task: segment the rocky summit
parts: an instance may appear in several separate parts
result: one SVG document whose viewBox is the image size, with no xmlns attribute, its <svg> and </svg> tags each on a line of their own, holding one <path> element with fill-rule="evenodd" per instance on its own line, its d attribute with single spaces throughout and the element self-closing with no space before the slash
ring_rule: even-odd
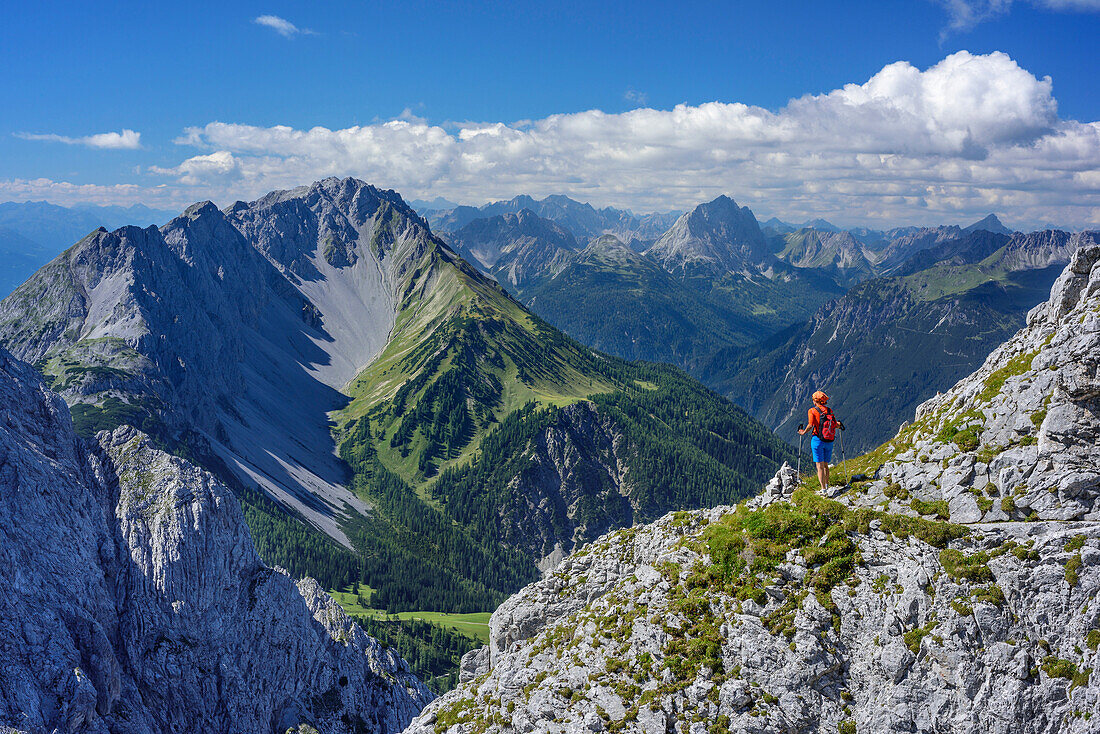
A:
<svg viewBox="0 0 1100 734">
<path fill-rule="evenodd" d="M 406 730 L 409 734 L 495 732 L 932 732 L 1091 732 L 1098 727 L 1100 684 L 1094 674 L 1100 653 L 1100 451 L 1100 246 L 1079 248 L 1051 291 L 1050 300 L 1029 312 L 1026 327 L 991 355 L 979 370 L 917 409 L 916 419 L 880 448 L 835 470 L 848 484 L 834 497 L 823 497 L 784 466 L 760 496 L 737 507 L 671 513 L 653 524 L 616 531 L 581 549 L 502 605 L 491 618 L 491 643 L 463 659 L 463 685 L 430 705 Z"/>
<path fill-rule="evenodd" d="M 259 561 L 235 496 L 208 473 L 156 449 L 145 435 L 124 425 L 87 443 L 74 435 L 69 410 L 32 369 L 0 349 L 0 402 L 5 408 L 0 430 L 0 625 L 0 732 L 125 732 L 135 734 L 172 731 L 283 732 L 399 732 L 432 696 L 402 659 L 365 634 L 313 580 L 296 581 Z"/>
<path fill-rule="evenodd" d="M 753 214 L 747 207 L 741 207 L 727 196 L 723 195 L 681 216 L 646 252 L 670 272 L 688 275 L 704 273 L 713 276 L 726 272 L 743 271 L 765 260 L 769 254 L 767 243 Z"/>
<path fill-rule="evenodd" d="M 240 201 L 221 212 L 209 202 L 194 205 L 161 228 L 123 227 L 113 232 L 97 229 L 53 261 L 0 304 L 0 342 L 18 358 L 35 365 L 72 407 L 78 430 L 86 434 L 128 422 L 240 485 L 261 488 L 279 503 L 346 545 L 350 544 L 339 526 L 344 517 L 368 514 L 367 506 L 347 488 L 347 468 L 336 457 L 327 414 L 348 404 L 340 389 L 384 346 L 395 319 L 395 300 L 431 243 L 426 226 L 398 195 L 349 179 L 327 179 L 314 185 L 270 194 L 248 205 Z"/>
</svg>

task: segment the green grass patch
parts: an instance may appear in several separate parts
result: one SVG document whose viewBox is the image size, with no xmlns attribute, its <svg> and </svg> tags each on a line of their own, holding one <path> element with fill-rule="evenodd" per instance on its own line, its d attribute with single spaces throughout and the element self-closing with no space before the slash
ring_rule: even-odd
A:
<svg viewBox="0 0 1100 734">
<path fill-rule="evenodd" d="M 979 446 L 984 415 L 980 411 L 972 409 L 961 414 L 946 423 L 934 438 L 941 443 L 955 443 L 962 451 L 975 451 Z"/>
<path fill-rule="evenodd" d="M 1071 681 L 1071 690 L 1078 686 L 1087 684 L 1092 672 L 1091 668 L 1079 670 L 1074 662 L 1051 655 L 1045 657 L 1040 667 L 1049 677 L 1066 679 Z"/>
<path fill-rule="evenodd" d="M 1076 586 L 1079 580 L 1079 576 L 1083 563 L 1081 554 L 1077 553 L 1069 558 L 1066 562 L 1065 567 L 1065 576 L 1066 580 L 1070 586 Z"/>
<path fill-rule="evenodd" d="M 962 600 L 956 599 L 951 602 L 950 605 L 955 612 L 961 616 L 971 616 L 973 613 L 973 609 Z"/>
<path fill-rule="evenodd" d="M 1000 606 L 1005 603 L 1005 597 L 1002 589 L 994 583 L 988 586 L 978 587 L 971 590 L 970 597 L 974 602 L 982 602 Z"/>
<path fill-rule="evenodd" d="M 1020 375 L 1031 369 L 1032 362 L 1037 355 L 1038 351 L 1018 355 L 1010 359 L 1007 364 L 989 375 L 984 382 L 984 388 L 977 398 L 981 401 L 988 403 L 1001 392 L 1006 381 L 1011 377 Z"/>
<path fill-rule="evenodd" d="M 1084 545 L 1087 538 L 1084 534 L 1078 534 L 1064 544 L 1064 550 L 1067 552 L 1074 552 L 1080 550 Z"/>
<path fill-rule="evenodd" d="M 913 498 L 910 504 L 911 508 L 919 514 L 924 516 L 933 515 L 942 520 L 948 520 L 950 516 L 948 504 L 945 500 L 927 501 Z"/>
<path fill-rule="evenodd" d="M 928 635 L 936 625 L 936 621 L 933 617 L 925 626 L 915 628 L 906 632 L 903 637 L 904 642 L 910 651 L 914 654 L 919 654 L 921 644 L 924 637 Z"/>
<path fill-rule="evenodd" d="M 991 570 L 988 565 L 990 554 L 983 551 L 968 555 L 959 550 L 946 548 L 941 551 L 939 555 L 940 563 L 951 578 L 956 582 L 964 580 L 980 583 L 992 582 L 994 578 Z"/>
<path fill-rule="evenodd" d="M 358 594 L 352 592 L 352 586 L 340 591 L 330 590 L 330 594 L 348 614 L 354 617 L 361 617 L 395 619 L 402 621 L 419 620 L 457 631 L 484 644 L 488 644 L 489 634 L 489 622 L 492 612 L 454 613 L 431 611 L 407 611 L 389 614 L 385 610 L 363 605 L 363 601 L 369 603 L 371 590 L 363 585 Z"/>
</svg>

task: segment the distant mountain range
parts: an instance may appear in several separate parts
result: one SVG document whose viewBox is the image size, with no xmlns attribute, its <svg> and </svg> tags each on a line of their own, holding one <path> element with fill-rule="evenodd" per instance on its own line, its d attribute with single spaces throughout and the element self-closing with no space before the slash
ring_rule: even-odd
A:
<svg viewBox="0 0 1100 734">
<path fill-rule="evenodd" d="M 597 209 L 586 203 L 581 203 L 562 195 L 554 195 L 538 200 L 526 195 L 520 195 L 510 200 L 490 203 L 480 207 L 458 206 L 449 210 L 424 212 L 433 230 L 445 235 L 459 230 L 475 220 L 510 213 L 514 214 L 526 209 L 565 228 L 584 244 L 590 240 L 603 234 L 613 234 L 637 249 L 644 248 L 667 230 L 679 215 L 679 212 L 655 213 L 639 216 L 629 211 L 609 207 Z"/>
<path fill-rule="evenodd" d="M 1100 241 L 1100 231 L 1073 234 L 1057 231 L 1007 235 L 977 230 L 922 251 L 894 276 L 868 280 L 851 289 L 844 297 L 823 306 L 810 320 L 745 350 L 717 355 L 712 369 L 698 375 L 792 441 L 796 424 L 804 421 L 811 394 L 822 387 L 834 397 L 835 410 L 852 429 L 845 434 L 851 451 L 869 450 L 891 436 L 918 404 L 977 368 L 993 348 L 1023 326 L 1028 310 L 1046 298 L 1054 281 L 1077 248 Z"/>
<path fill-rule="evenodd" d="M 676 363 L 786 435 L 815 385 L 846 396 L 853 420 L 867 429 L 848 438 L 858 449 L 878 444 L 919 401 L 974 369 L 990 349 L 1019 327 L 1027 310 L 1045 297 L 1052 279 L 1086 235 L 1051 232 L 1013 235 L 993 214 L 969 226 L 842 231 L 821 219 L 814 227 L 790 228 L 774 218 L 761 227 L 749 209 L 724 196 L 683 215 L 641 254 L 607 234 L 582 251 L 554 230 L 558 239 L 542 241 L 530 210 L 522 228 L 497 221 L 490 244 L 478 245 L 481 230 L 491 219 L 473 219 L 454 240 L 471 262 L 478 263 L 534 311 L 583 342 L 622 357 Z M 519 251 L 530 265 L 519 276 L 486 257 L 485 252 Z M 891 353 L 900 344 L 913 352 Z"/>
<path fill-rule="evenodd" d="M 736 400 L 771 425 L 782 425 L 777 407 L 764 407 L 757 392 L 775 401 L 778 387 L 763 376 L 779 369 L 778 363 L 764 370 L 762 350 L 795 348 L 793 343 L 781 348 L 776 339 L 811 340 L 810 331 L 821 329 L 823 309 L 841 309 L 883 295 L 879 288 L 905 283 L 923 289 L 904 323 L 884 317 L 872 332 L 884 334 L 938 322 L 948 294 L 958 330 L 925 347 L 937 359 L 957 366 L 950 376 L 962 375 L 991 343 L 1019 325 L 1020 315 L 1042 296 L 1045 270 L 1064 263 L 1068 255 L 1060 246 L 1043 256 L 1026 247 L 1014 251 L 1013 261 L 994 272 L 979 263 L 1005 245 L 1011 232 L 993 213 L 971 225 L 844 230 L 821 218 L 796 226 L 774 217 L 760 225 L 751 210 L 722 195 L 683 214 L 637 216 L 626 210 L 593 207 L 563 196 L 519 196 L 479 207 L 455 206 L 445 199 L 418 202 L 431 225 L 456 253 L 492 278 L 531 310 L 587 345 L 624 358 L 674 363 Z M 107 211 L 95 213 L 38 205 L 0 205 L 0 221 L 21 221 L 21 231 L 0 230 L 17 254 L 3 261 L 13 280 L 53 253 L 32 239 L 75 239 Z M 919 381 L 887 370 L 881 377 L 920 398 L 939 382 L 932 375 Z M 943 292 L 935 267 L 969 267 L 967 276 L 957 275 L 973 293 Z M 787 375 L 797 381 L 837 384 L 838 376 L 806 363 L 806 375 Z M 966 358 L 952 344 L 967 324 L 983 326 L 981 339 L 969 339 Z M 912 408 L 908 398 L 882 410 L 890 420 Z M 862 284 L 884 277 L 888 286 Z M 746 370 L 761 371 L 746 383 Z M 989 288 L 1003 294 L 991 300 Z"/>
<path fill-rule="evenodd" d="M 371 588 L 372 603 L 390 609 L 473 611 L 490 608 L 564 553 L 608 530 L 681 508 L 731 502 L 748 495 L 794 452 L 745 413 L 672 367 L 639 365 L 594 352 L 531 314 L 497 284 L 455 254 L 397 194 L 352 179 L 328 180 L 220 209 L 208 202 L 194 205 L 162 227 L 91 231 L 0 303 L 0 344 L 38 369 L 71 406 L 75 428 L 85 436 L 126 423 L 145 431 L 161 446 L 215 473 L 241 496 L 258 547 L 268 562 L 317 577 L 331 589 L 358 581 Z M 568 251 L 573 237 L 552 223 L 521 211 L 479 225 L 482 237 L 469 247 L 516 274 L 552 264 L 501 236 L 505 229 Z"/>
</svg>

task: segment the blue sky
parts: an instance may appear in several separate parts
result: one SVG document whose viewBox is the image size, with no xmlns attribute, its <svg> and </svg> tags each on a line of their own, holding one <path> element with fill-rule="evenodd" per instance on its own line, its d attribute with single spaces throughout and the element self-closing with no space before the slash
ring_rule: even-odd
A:
<svg viewBox="0 0 1100 734">
<path fill-rule="evenodd" d="M 789 217 L 816 214 L 857 222 L 959 220 L 993 207 L 1008 219 L 1099 225 L 1100 180 L 1088 172 L 1097 167 L 1100 0 L 906 2 L 664 3 L 190 3 L 173 7 L 129 2 L 106 8 L 68 2 L 7 4 L 1 21 L 0 199 L 47 199 L 63 203 L 144 203 L 171 208 L 205 197 L 222 204 L 325 175 L 359 175 L 413 197 L 438 195 L 473 204 L 518 193 L 565 193 L 590 201 L 647 210 L 683 207 L 716 193 L 728 192 L 760 211 Z M 928 136 L 887 120 L 894 113 L 851 96 L 824 97 L 851 84 L 864 85 L 899 60 L 913 70 L 871 97 L 912 114 L 936 117 Z M 819 118 L 866 133 L 862 149 L 817 135 Z M 773 114 L 748 131 L 740 108 L 707 109 L 713 101 Z M 1060 169 L 1035 179 L 1028 153 L 1039 162 L 1058 158 Z M 971 90 L 981 97 L 985 116 L 964 120 Z M 788 103 L 808 95 L 825 100 L 793 114 Z M 1016 126 L 1003 131 L 993 121 L 1002 105 Z M 925 73 L 959 58 L 935 78 Z M 966 196 L 965 187 L 986 187 L 980 196 Z M 665 114 L 630 116 L 639 107 Z M 912 83 L 928 87 L 910 99 Z M 951 136 L 977 130 L 968 142 Z M 318 125 L 332 135 L 308 135 Z M 407 127 L 385 126 L 400 117 Z"/>
</svg>

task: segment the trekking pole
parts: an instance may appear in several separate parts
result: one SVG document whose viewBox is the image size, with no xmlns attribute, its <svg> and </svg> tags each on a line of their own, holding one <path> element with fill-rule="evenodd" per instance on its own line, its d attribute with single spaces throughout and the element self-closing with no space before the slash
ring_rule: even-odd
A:
<svg viewBox="0 0 1100 734">
<path fill-rule="evenodd" d="M 844 429 L 841 429 L 840 434 L 840 445 L 841 461 L 842 465 L 845 465 L 843 442 Z M 851 471 L 850 467 L 845 467 L 847 476 L 845 481 L 844 486 L 846 486 L 850 483 Z"/>
<path fill-rule="evenodd" d="M 805 426 L 803 424 L 799 424 L 798 428 L 799 434 L 798 464 L 797 475 L 798 473 L 798 483 L 801 484 L 801 470 L 800 472 L 802 453 L 802 443 L 803 435 L 801 432 Z"/>
</svg>

